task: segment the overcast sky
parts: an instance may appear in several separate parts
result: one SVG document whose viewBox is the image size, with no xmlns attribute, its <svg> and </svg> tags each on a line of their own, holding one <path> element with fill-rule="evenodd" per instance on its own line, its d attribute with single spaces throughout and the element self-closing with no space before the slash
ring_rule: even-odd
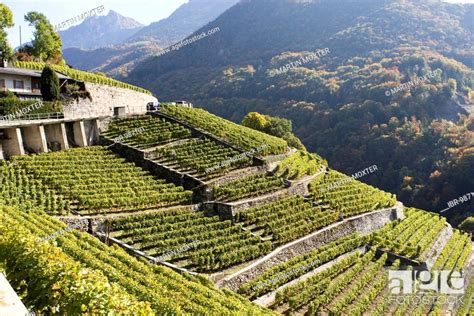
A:
<svg viewBox="0 0 474 316">
<path fill-rule="evenodd" d="M 21 26 L 22 32 L 22 43 L 31 41 L 33 28 L 28 26 L 23 18 L 26 13 L 30 11 L 38 11 L 44 13 L 53 25 L 57 24 L 100 6 L 104 5 L 105 9 L 100 15 L 106 15 L 109 10 L 113 10 L 124 16 L 132 18 L 145 25 L 155 22 L 167 17 L 181 5 L 188 2 L 188 0 L 79 0 L 7 0 L 2 2 L 8 6 L 12 11 L 14 18 L 15 27 L 8 30 L 10 44 L 14 47 L 20 46 L 19 26 Z M 474 3 L 474 0 L 445 0 L 449 2 L 462 3 Z"/>
</svg>

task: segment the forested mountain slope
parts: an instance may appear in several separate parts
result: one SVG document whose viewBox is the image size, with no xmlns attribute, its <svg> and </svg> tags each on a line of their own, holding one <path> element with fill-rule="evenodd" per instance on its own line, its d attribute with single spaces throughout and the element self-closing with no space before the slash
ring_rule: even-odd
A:
<svg viewBox="0 0 474 316">
<path fill-rule="evenodd" d="M 371 1 L 310 1 L 263 0 L 240 2 L 196 34 L 218 26 L 220 32 L 166 55 L 148 59 L 136 67 L 127 80 L 158 92 L 163 99 L 188 99 L 220 115 L 238 122 L 251 110 L 292 119 L 295 131 L 309 150 L 317 151 L 331 162 L 333 167 L 352 173 L 365 168 L 369 164 L 378 164 L 380 171 L 362 180 L 397 194 L 401 200 L 409 205 L 438 210 L 446 208 L 447 202 L 464 194 L 467 189 L 473 187 L 473 122 L 468 110 L 472 110 L 474 81 L 472 65 L 474 5 L 449 4 L 439 1 Z M 469 208 L 466 203 L 447 214 L 458 213 Z M 321 55 L 318 49 L 328 52 Z"/>
</svg>

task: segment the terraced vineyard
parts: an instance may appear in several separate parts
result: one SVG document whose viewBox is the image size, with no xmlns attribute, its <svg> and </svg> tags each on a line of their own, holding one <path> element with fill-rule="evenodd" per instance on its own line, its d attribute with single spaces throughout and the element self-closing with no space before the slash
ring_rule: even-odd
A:
<svg viewBox="0 0 474 316">
<path fill-rule="evenodd" d="M 410 297 L 402 303 L 395 302 L 389 291 L 388 270 L 413 269 L 415 265 L 466 273 L 471 257 L 471 236 L 449 227 L 445 219 L 436 214 L 404 207 L 405 218 L 400 220 L 401 208 L 394 209 L 396 197 L 332 170 L 325 172 L 328 163 L 316 155 L 298 151 L 280 161 L 276 169 L 269 164 L 225 177 L 226 173 L 253 165 L 253 158 L 204 134 L 187 129 L 167 118 L 142 116 L 112 121 L 105 136 L 147 151 L 147 156 L 172 170 L 188 175 L 202 180 L 213 179 L 193 194 L 205 203 L 191 204 L 193 193 L 158 178 L 102 146 L 12 158 L 12 162 L 0 164 L 0 263 L 11 283 L 31 309 L 40 314 L 59 314 L 206 315 L 268 315 L 275 313 L 303 315 L 387 315 L 440 315 L 447 307 L 428 298 L 445 296 L 430 292 L 420 294 L 427 300 L 417 305 Z M 202 110 L 164 106 L 165 113 L 240 147 L 264 155 L 285 153 L 288 148 L 283 141 L 220 119 Z M 104 241 L 65 225 L 47 214 L 67 215 L 70 211 L 78 217 L 69 216 L 67 222 L 81 218 L 81 223 Z M 309 181 L 309 196 L 295 195 Z M 465 297 L 459 313 L 468 313 L 471 308 Z M 180 268 L 181 275 L 163 266 L 164 261 Z M 237 291 L 218 290 L 210 279 Z M 127 252 L 116 245 L 117 240 L 128 245 Z M 467 289 L 468 296 L 474 292 L 472 286 Z M 247 207 L 255 202 L 262 203 L 255 207 Z M 340 222 L 323 232 L 324 227 Z M 141 128 L 141 133 L 130 133 Z"/>
<path fill-rule="evenodd" d="M 28 209 L 35 206 L 43 208 L 47 213 L 55 215 L 64 215 L 68 213 L 70 209 L 70 202 L 60 194 L 50 189 L 40 181 L 34 178 L 23 170 L 10 164 L 0 163 L 0 200 L 2 200 L 9 205 L 21 205 Z"/>
<path fill-rule="evenodd" d="M 321 170 L 322 166 L 327 166 L 327 162 L 323 159 L 315 154 L 310 153 L 300 150 L 298 150 L 293 154 L 282 161 L 281 161 L 276 170 L 275 174 L 281 177 L 288 179 L 297 179 L 304 175 L 312 175 Z"/>
<path fill-rule="evenodd" d="M 319 206 L 316 207 L 305 201 L 302 197 L 294 196 L 261 206 L 243 211 L 237 214 L 237 220 L 245 224 L 246 228 L 263 237 L 271 237 L 274 242 L 281 244 L 299 238 L 328 225 L 340 219 L 338 211 L 324 210 Z"/>
<path fill-rule="evenodd" d="M 317 178 L 311 184 L 310 189 L 314 200 L 321 204 L 328 204 L 335 210 L 340 212 L 344 217 L 348 217 L 379 209 L 391 207 L 396 204 L 396 199 L 394 195 L 382 191 L 354 179 L 331 169 L 323 178 Z"/>
<path fill-rule="evenodd" d="M 25 293 L 24 300 L 27 306 L 43 313 L 50 314 L 59 309 L 67 314 L 78 314 L 82 313 L 97 314 L 124 313 L 138 315 L 159 315 L 180 313 L 199 314 L 230 314 L 236 311 L 252 314 L 268 314 L 265 310 L 231 293 L 217 290 L 210 284 L 200 279 L 187 275 L 182 276 L 165 267 L 145 263 L 132 257 L 119 247 L 109 247 L 88 234 L 75 231 L 65 231 L 66 225 L 40 211 L 33 210 L 26 212 L 15 208 L 0 206 L 0 259 L 6 263 L 5 269 L 14 288 Z M 63 230 L 54 240 L 58 247 L 52 245 L 53 240 L 38 244 L 39 238 L 49 236 Z"/>
<path fill-rule="evenodd" d="M 178 124 L 169 122 L 164 119 L 146 115 L 129 118 L 117 119 L 112 120 L 107 127 L 106 131 L 101 134 L 106 137 L 106 138 L 142 149 L 147 149 L 175 140 L 186 138 L 191 136 L 191 131 Z"/>
<path fill-rule="evenodd" d="M 374 243 L 378 246 L 387 250 L 412 258 L 417 258 L 425 252 L 434 242 L 439 234 L 446 225 L 446 219 L 435 214 L 411 208 L 405 210 L 406 218 L 401 221 L 391 223 L 376 233 L 374 239 Z"/>
<path fill-rule="evenodd" d="M 471 249 L 471 239 L 468 234 L 462 233 L 458 230 L 455 230 L 453 235 L 451 237 L 441 253 L 438 257 L 432 268 L 434 270 L 443 270 L 460 271 L 465 265 L 466 261 L 470 255 Z"/>
<path fill-rule="evenodd" d="M 342 255 L 352 251 L 366 244 L 371 236 L 361 236 L 356 234 L 352 234 L 317 248 L 311 252 L 302 255 L 296 256 L 286 262 L 278 264 L 265 271 L 258 277 L 244 284 L 239 288 L 238 293 L 242 294 L 250 299 L 253 299 L 275 290 L 281 286 L 293 280 Z"/>
<path fill-rule="evenodd" d="M 192 192 L 184 191 L 183 187 L 178 187 L 163 180 L 158 180 L 153 176 L 102 147 L 90 147 L 81 149 L 72 149 L 67 151 L 28 156 L 15 157 L 14 162 L 28 173 L 72 200 L 76 201 L 76 209 L 80 212 L 90 214 L 126 211 L 190 203 Z"/>
<path fill-rule="evenodd" d="M 276 191 L 284 187 L 284 182 L 282 178 L 276 176 L 258 175 L 251 175 L 213 188 L 214 196 L 215 200 L 228 202 L 246 198 L 250 198 Z"/>
<path fill-rule="evenodd" d="M 200 139 L 191 139 L 184 143 L 157 149 L 154 153 L 155 155 L 153 160 L 184 173 L 186 173 L 201 179 L 206 179 L 221 175 L 228 171 L 247 166 L 252 165 L 252 158 L 237 151 L 229 147 L 225 147 L 205 137 Z"/>
<path fill-rule="evenodd" d="M 281 154 L 287 152 L 287 143 L 282 139 L 239 125 L 216 116 L 202 109 L 196 109 L 164 104 L 160 107 L 162 112 L 202 130 L 208 132 L 229 142 L 245 150 L 250 150 L 260 148 L 265 145 L 259 153 L 264 156 L 270 154 Z"/>
<path fill-rule="evenodd" d="M 218 216 L 207 217 L 201 212 L 195 212 L 186 208 L 174 210 L 157 212 L 110 220 L 107 224 L 112 231 L 111 236 L 116 238 L 151 256 L 156 257 L 158 261 L 169 261 L 190 269 L 195 269 L 199 271 L 213 271 L 251 260 L 270 251 L 272 246 L 270 242 L 263 242 L 260 238 L 252 236 L 249 232 L 243 231 L 241 225 L 233 225 L 231 221 L 221 221 Z"/>
<path fill-rule="evenodd" d="M 338 274 L 334 279 L 330 279 L 326 278 L 327 286 L 318 297 L 310 302 L 307 307 L 307 315 L 315 315 L 319 312 L 328 312 L 335 315 L 360 315 L 365 312 L 369 313 L 370 304 L 388 284 L 388 279 L 386 271 L 383 268 L 387 260 L 387 255 L 383 254 L 380 258 L 374 258 L 374 252 L 369 252 L 358 261 L 351 267 L 342 273 Z M 397 262 L 391 266 L 395 269 L 398 267 L 399 263 Z"/>
</svg>

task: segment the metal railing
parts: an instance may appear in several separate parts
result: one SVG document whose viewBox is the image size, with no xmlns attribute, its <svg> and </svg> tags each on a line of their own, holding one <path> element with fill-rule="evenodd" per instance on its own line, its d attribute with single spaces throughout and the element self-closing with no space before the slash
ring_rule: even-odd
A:
<svg viewBox="0 0 474 316">
<path fill-rule="evenodd" d="M 12 121 L 31 120 L 52 119 L 64 119 L 64 113 L 60 112 L 53 112 L 49 113 L 44 113 L 30 114 L 26 114 L 21 116 L 17 116 L 11 115 L 0 116 L 0 122 L 3 121 L 7 121 L 5 122 Z"/>
</svg>

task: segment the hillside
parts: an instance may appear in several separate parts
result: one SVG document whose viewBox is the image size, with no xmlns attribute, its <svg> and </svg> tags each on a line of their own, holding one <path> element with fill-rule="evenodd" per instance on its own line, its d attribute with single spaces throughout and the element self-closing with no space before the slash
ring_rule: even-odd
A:
<svg viewBox="0 0 474 316">
<path fill-rule="evenodd" d="M 228 119 L 239 123 L 246 113 L 252 111 L 288 118 L 293 122 L 295 133 L 309 150 L 316 151 L 328 159 L 333 167 L 350 174 L 365 168 L 367 164 L 377 164 L 381 171 L 361 180 L 395 193 L 407 205 L 440 211 L 445 208 L 448 202 L 465 194 L 466 188 L 473 187 L 473 127 L 472 118 L 474 79 L 472 60 L 474 6 L 422 0 L 402 1 L 282 1 L 261 0 L 238 3 L 196 34 L 214 27 L 220 27 L 220 32 L 171 54 L 150 58 L 139 64 L 126 80 L 160 92 L 163 99 L 186 99 Z M 464 216 L 470 205 L 465 204 L 447 212 L 448 216 Z"/>
<path fill-rule="evenodd" d="M 436 214 L 403 206 L 394 196 L 329 168 L 326 161 L 316 154 L 288 147 L 284 140 L 223 119 L 202 110 L 164 104 L 158 112 L 109 120 L 101 132 L 101 146 L 16 157 L 0 164 L 0 260 L 10 283 L 17 292 L 24 290 L 22 299 L 30 311 L 47 314 L 59 310 L 68 314 L 106 314 L 123 312 L 144 315 L 182 314 L 243 315 L 307 314 L 328 313 L 339 315 L 369 313 L 374 316 L 389 313 L 425 314 L 455 311 L 460 315 L 468 315 L 472 291 L 470 287 L 457 305 L 449 307 L 439 303 L 447 294 L 435 292 L 421 293 L 421 297 L 432 296 L 421 304 L 405 295 L 404 303 L 399 303 L 389 291 L 389 270 L 446 270 L 468 274 L 472 261 L 470 236 L 452 228 L 445 219 Z M 139 128 L 141 132 L 122 136 Z M 373 166 L 365 171 L 375 172 L 377 168 Z"/>
<path fill-rule="evenodd" d="M 138 63 L 151 55 L 156 54 L 162 50 L 160 46 L 154 43 L 148 42 L 140 42 L 128 44 L 119 44 L 107 47 L 99 48 L 91 50 L 85 50 L 77 48 L 68 48 L 63 51 L 64 57 L 68 64 L 78 69 L 95 72 L 101 72 L 115 78 L 126 76 L 134 67 Z"/>
</svg>

